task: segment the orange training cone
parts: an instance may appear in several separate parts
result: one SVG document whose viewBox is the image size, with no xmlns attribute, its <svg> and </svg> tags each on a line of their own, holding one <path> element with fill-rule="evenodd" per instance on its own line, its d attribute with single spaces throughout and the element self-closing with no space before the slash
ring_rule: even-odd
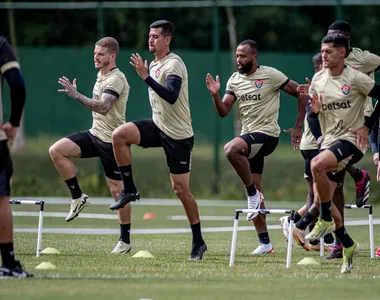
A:
<svg viewBox="0 0 380 300">
<path fill-rule="evenodd" d="M 144 220 L 151 220 L 156 219 L 156 218 L 155 214 L 151 213 L 145 213 L 143 217 Z"/>
</svg>

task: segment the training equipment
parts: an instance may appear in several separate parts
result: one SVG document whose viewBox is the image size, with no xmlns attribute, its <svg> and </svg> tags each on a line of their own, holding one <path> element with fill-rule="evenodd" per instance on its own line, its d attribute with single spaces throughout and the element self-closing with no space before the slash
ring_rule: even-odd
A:
<svg viewBox="0 0 380 300">
<path fill-rule="evenodd" d="M 42 242 L 42 234 L 43 218 L 44 206 L 45 202 L 44 201 L 24 200 L 10 199 L 9 202 L 11 204 L 19 204 L 17 205 L 25 204 L 40 205 L 39 218 L 38 227 L 37 246 L 36 253 L 36 257 L 39 257 L 40 255 L 41 246 Z"/>
<path fill-rule="evenodd" d="M 303 259 L 296 264 L 298 265 L 319 265 L 321 264 L 314 259 L 314 258 L 307 257 Z"/>
<path fill-rule="evenodd" d="M 36 269 L 43 270 L 56 269 L 57 267 L 53 264 L 50 262 L 43 262 L 41 263 L 34 268 Z"/>
<path fill-rule="evenodd" d="M 59 252 L 56 248 L 50 247 L 48 247 L 46 248 L 39 253 L 44 254 L 60 254 L 60 250 Z"/>
<path fill-rule="evenodd" d="M 238 227 L 239 217 L 241 213 L 252 214 L 258 213 L 261 214 L 290 214 L 289 231 L 288 242 L 287 253 L 286 264 L 286 268 L 290 268 L 291 262 L 291 257 L 293 237 L 293 232 L 294 216 L 295 210 L 279 209 L 235 209 L 235 215 L 231 246 L 230 257 L 230 261 L 229 266 L 232 266 L 234 264 L 234 260 L 236 248 L 237 235 Z"/>
<path fill-rule="evenodd" d="M 145 213 L 143 217 L 144 220 L 151 220 L 156 219 L 156 218 L 155 214 L 151 213 Z"/>
<path fill-rule="evenodd" d="M 380 247 L 379 247 L 376 252 L 376 258 L 380 258 Z"/>
<path fill-rule="evenodd" d="M 136 258 L 154 258 L 154 257 L 150 252 L 143 250 L 141 251 L 140 251 L 131 257 Z"/>
<path fill-rule="evenodd" d="M 344 208 L 349 209 L 363 209 L 367 208 L 369 212 L 368 219 L 369 229 L 370 249 L 370 258 L 372 259 L 375 257 L 374 240 L 373 217 L 373 209 L 372 205 L 364 205 L 360 207 L 356 206 L 358 205 L 346 204 L 344 207 Z M 320 252 L 320 256 L 324 256 L 324 251 L 323 247 L 321 247 Z M 323 241 L 323 236 L 320 240 L 321 245 L 323 243 Z"/>
</svg>

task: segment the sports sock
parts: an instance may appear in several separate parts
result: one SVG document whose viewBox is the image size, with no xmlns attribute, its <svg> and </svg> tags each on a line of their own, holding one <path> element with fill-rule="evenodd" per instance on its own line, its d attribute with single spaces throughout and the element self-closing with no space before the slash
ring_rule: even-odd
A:
<svg viewBox="0 0 380 300">
<path fill-rule="evenodd" d="M 257 192 L 256 188 L 253 182 L 251 185 L 246 187 L 248 197 L 249 196 L 254 196 Z"/>
<path fill-rule="evenodd" d="M 326 244 L 332 244 L 334 241 L 334 236 L 330 233 L 326 235 L 325 234 L 324 241 Z M 336 239 L 336 243 L 337 243 L 339 239 Z"/>
<path fill-rule="evenodd" d="M 262 232 L 264 233 L 259 233 L 258 235 L 260 244 L 269 244 L 270 242 L 270 240 L 268 232 Z"/>
<path fill-rule="evenodd" d="M 130 165 L 124 166 L 119 166 L 119 168 L 121 175 L 123 181 L 124 189 L 131 193 L 132 193 L 136 192 L 136 188 L 133 180 L 132 169 L 131 163 Z"/>
<path fill-rule="evenodd" d="M 332 221 L 331 210 L 332 201 L 330 199 L 330 201 L 322 203 L 321 202 L 320 217 L 321 219 L 327 221 Z"/>
<path fill-rule="evenodd" d="M 195 224 L 190 224 L 192 232 L 193 237 L 192 242 L 193 244 L 198 245 L 203 244 L 203 240 L 201 232 L 201 224 L 200 222 Z"/>
<path fill-rule="evenodd" d="M 3 265 L 9 268 L 12 268 L 16 266 L 14 255 L 14 249 L 13 242 L 11 243 L 1 243 L 0 245 L 0 249 L 2 260 Z"/>
<path fill-rule="evenodd" d="M 125 243 L 130 244 L 130 233 L 131 223 L 127 224 L 120 224 L 120 239 L 118 240 L 125 242 Z"/>
<path fill-rule="evenodd" d="M 79 184 L 76 176 L 65 181 L 71 193 L 72 197 L 72 199 L 77 199 L 81 197 L 82 193 L 81 188 L 80 190 Z"/>
<path fill-rule="evenodd" d="M 334 231 L 337 237 L 341 241 L 342 245 L 344 248 L 348 248 L 352 246 L 354 243 L 353 241 L 346 230 L 344 226 L 343 226 Z"/>
<path fill-rule="evenodd" d="M 296 223 L 296 226 L 298 229 L 305 230 L 311 223 L 315 218 L 315 216 L 311 215 L 311 213 L 307 211 L 303 217 Z"/>
<path fill-rule="evenodd" d="M 355 171 L 356 172 L 352 175 L 352 179 L 353 178 L 355 182 L 360 182 L 362 180 L 363 176 L 363 174 L 361 170 L 357 168 Z"/>
</svg>

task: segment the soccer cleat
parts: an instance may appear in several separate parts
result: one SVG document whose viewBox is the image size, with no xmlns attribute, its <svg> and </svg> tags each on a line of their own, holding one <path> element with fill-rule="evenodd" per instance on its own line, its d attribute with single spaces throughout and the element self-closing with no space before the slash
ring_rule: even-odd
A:
<svg viewBox="0 0 380 300">
<path fill-rule="evenodd" d="M 362 180 L 359 182 L 355 182 L 356 188 L 356 203 L 357 207 L 362 207 L 367 202 L 369 198 L 370 186 L 370 173 L 364 170 L 362 170 L 363 176 Z"/>
<path fill-rule="evenodd" d="M 260 243 L 259 245 L 251 254 L 255 255 L 272 254 L 274 253 L 274 251 L 273 247 L 271 243 L 267 244 L 264 244 Z"/>
<path fill-rule="evenodd" d="M 248 199 L 248 209 L 259 209 L 262 201 L 264 197 L 263 196 L 261 192 L 257 191 L 255 195 L 253 196 L 248 196 L 247 201 Z M 255 213 L 248 213 L 247 215 L 247 219 L 248 221 L 253 220 L 257 217 L 259 213 L 257 212 Z"/>
<path fill-rule="evenodd" d="M 111 253 L 114 254 L 118 254 L 129 253 L 131 251 L 131 247 L 130 244 L 126 243 L 122 241 L 118 241 L 118 242 L 115 247 Z"/>
<path fill-rule="evenodd" d="M 86 194 L 82 193 L 81 197 L 77 199 L 71 199 L 70 210 L 69 214 L 68 215 L 65 220 L 67 221 L 65 222 L 69 222 L 78 216 L 80 212 L 84 209 L 84 207 L 90 204 L 89 199 L 89 198 Z"/>
<path fill-rule="evenodd" d="M 333 233 L 331 232 L 335 231 L 335 224 L 333 220 L 331 221 L 326 221 L 320 218 L 311 232 L 305 236 L 305 240 L 314 240 L 319 239 L 322 237 L 323 237 L 329 233 Z"/>
<path fill-rule="evenodd" d="M 309 245 L 306 242 L 305 238 L 305 234 L 304 230 L 302 230 L 296 227 L 296 225 L 294 225 L 293 228 L 293 237 L 299 246 L 300 245 L 304 250 L 309 251 L 310 251 Z"/>
<path fill-rule="evenodd" d="M 33 275 L 23 270 L 19 261 L 16 261 L 16 263 L 15 267 L 11 268 L 6 267 L 5 265 L 1 266 L 0 271 L 0 278 L 8 277 L 21 278 L 33 277 Z"/>
<path fill-rule="evenodd" d="M 339 259 L 343 257 L 343 247 L 340 245 L 336 245 L 332 250 L 325 258 L 326 259 Z"/>
<path fill-rule="evenodd" d="M 289 232 L 288 230 L 289 226 L 288 220 L 289 218 L 288 216 L 284 216 L 279 219 L 280 224 L 281 228 L 282 226 L 283 234 L 286 240 L 288 240 Z"/>
<path fill-rule="evenodd" d="M 351 269 L 353 264 L 353 260 L 354 254 L 356 254 L 360 251 L 360 247 L 358 243 L 355 240 L 354 243 L 351 247 L 347 248 L 343 248 L 343 263 L 341 269 L 341 274 L 349 273 Z"/>
<path fill-rule="evenodd" d="M 134 201 L 138 201 L 140 198 L 140 194 L 138 190 L 136 189 L 137 190 L 133 193 L 130 193 L 123 189 L 119 196 L 119 200 L 109 206 L 110 209 L 112 210 L 116 210 L 122 208 L 127 204 L 130 202 Z"/>
<path fill-rule="evenodd" d="M 376 252 L 375 256 L 377 257 L 375 258 L 380 258 L 380 247 L 379 247 Z"/>
<path fill-rule="evenodd" d="M 204 252 L 207 251 L 207 246 L 205 242 L 203 240 L 203 245 L 199 246 L 200 245 L 193 244 L 193 245 L 192 249 L 191 254 L 188 260 L 191 261 L 193 261 L 202 260 Z"/>
</svg>

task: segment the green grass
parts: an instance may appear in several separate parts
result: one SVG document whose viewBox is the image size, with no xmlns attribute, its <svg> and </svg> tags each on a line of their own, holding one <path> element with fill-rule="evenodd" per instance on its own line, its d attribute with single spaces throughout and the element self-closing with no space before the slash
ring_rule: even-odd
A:
<svg viewBox="0 0 380 300">
<path fill-rule="evenodd" d="M 209 249 L 201 262 L 187 262 L 190 249 L 191 234 L 132 235 L 132 253 L 125 255 L 113 255 L 109 254 L 117 240 L 118 235 L 69 235 L 43 234 L 43 247 L 54 247 L 61 251 L 61 255 L 42 255 L 38 258 L 35 257 L 36 234 L 22 233 L 15 234 L 17 256 L 28 271 L 34 272 L 35 278 L 28 280 L 0 280 L 1 299 L 141 299 L 245 299 L 255 297 L 262 299 L 351 299 L 377 299 L 380 292 L 380 260 L 369 258 L 368 226 L 348 226 L 348 232 L 361 244 L 362 252 L 355 260 L 355 267 L 350 274 L 340 275 L 341 260 L 328 261 L 320 257 L 318 252 L 307 252 L 294 245 L 291 269 L 285 269 L 286 245 L 281 230 L 269 230 L 275 254 L 263 256 L 253 256 L 249 253 L 257 246 L 258 240 L 254 231 L 239 231 L 235 264 L 232 268 L 228 267 L 231 238 L 231 232 L 211 233 L 203 233 Z M 133 228 L 188 228 L 187 221 L 169 221 L 168 216 L 185 214 L 181 206 L 146 206 L 133 204 Z M 87 219 L 79 218 L 68 224 L 61 218 L 46 218 L 44 220 L 44 228 L 118 228 L 117 220 Z M 232 226 L 233 207 L 199 206 L 201 216 L 231 216 L 231 221 L 202 221 L 203 228 Z M 15 228 L 36 228 L 37 217 L 14 217 Z M 82 213 L 112 213 L 106 205 L 93 205 L 86 208 Z M 347 219 L 361 218 L 365 220 L 368 216 L 368 210 L 346 210 Z M 317 266 L 300 266 L 295 263 L 305 257 L 312 257 L 322 264 Z M 56 270 L 45 271 L 33 269 L 43 261 L 49 261 L 58 266 Z M 46 212 L 67 212 L 67 206 L 46 204 Z M 132 258 L 140 250 L 147 250 L 156 257 L 150 259 Z M 142 218 L 145 212 L 154 212 L 158 219 L 146 221 Z M 375 225 L 375 246 L 380 246 L 380 226 Z M 11 207 L 19 211 L 31 211 L 36 208 L 21 205 Z M 277 215 L 268 216 L 268 225 L 278 224 Z M 379 218 L 380 206 L 374 206 L 374 218 Z M 242 218 L 240 226 L 250 225 Z M 292 207 L 297 208 L 302 203 L 293 203 Z"/>
</svg>

